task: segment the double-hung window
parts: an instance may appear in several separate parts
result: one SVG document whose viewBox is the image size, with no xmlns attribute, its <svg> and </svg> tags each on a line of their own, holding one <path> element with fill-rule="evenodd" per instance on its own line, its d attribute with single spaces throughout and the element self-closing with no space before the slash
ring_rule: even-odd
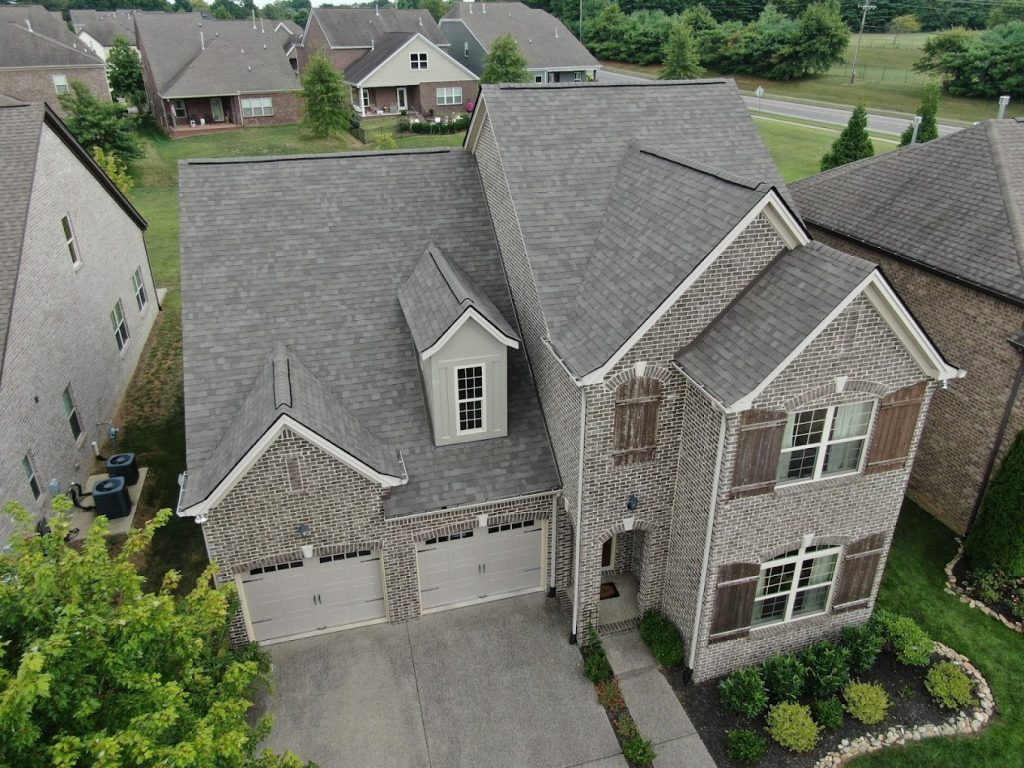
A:
<svg viewBox="0 0 1024 768">
<path fill-rule="evenodd" d="M 82 433 L 81 423 L 77 414 L 77 409 L 75 405 L 70 386 L 62 392 L 62 401 L 66 417 L 73 437 L 77 440 Z"/>
<path fill-rule="evenodd" d="M 795 550 L 762 565 L 756 591 L 752 621 L 754 626 L 783 622 L 807 616 L 823 613 L 827 610 L 830 594 L 835 576 L 839 547 L 826 545 L 811 545 Z"/>
<path fill-rule="evenodd" d="M 777 481 L 782 482 L 812 480 L 859 471 L 874 408 L 873 400 L 845 405 L 833 406 L 789 413 L 777 470 Z"/>
<path fill-rule="evenodd" d="M 133 274 L 132 279 L 132 286 L 134 295 L 136 299 L 137 305 L 140 312 L 145 308 L 148 298 L 140 266 Z"/>
<path fill-rule="evenodd" d="M 445 88 L 436 88 L 437 102 L 438 106 L 449 105 L 457 105 L 462 104 L 463 98 L 463 92 L 461 87 L 449 87 Z"/>
<path fill-rule="evenodd" d="M 67 76 L 59 73 L 58 75 L 53 75 L 52 78 L 54 85 L 55 91 L 58 95 L 67 93 L 70 91 Z"/>
<path fill-rule="evenodd" d="M 187 111 L 185 101 L 182 99 L 177 99 L 172 101 L 172 106 L 175 118 L 183 119 L 187 117 Z"/>
<path fill-rule="evenodd" d="M 29 455 L 25 455 L 22 460 L 22 467 L 26 477 L 34 498 L 37 499 L 41 496 L 41 489 L 38 482 L 34 466 Z"/>
<path fill-rule="evenodd" d="M 110 314 L 110 317 L 117 345 L 119 350 L 123 350 L 130 337 L 125 317 L 121 300 L 119 298 Z"/>
<path fill-rule="evenodd" d="M 410 53 L 410 68 L 413 70 L 427 70 L 427 53 Z"/>
<path fill-rule="evenodd" d="M 456 368 L 456 393 L 458 413 L 458 434 L 462 434 L 483 431 L 485 427 L 484 388 L 484 368 L 480 365 Z"/>
<path fill-rule="evenodd" d="M 268 97 L 262 97 L 258 98 L 243 98 L 241 101 L 243 117 L 247 118 L 272 116 L 274 114 L 273 107 L 272 98 Z"/>
<path fill-rule="evenodd" d="M 69 216 L 66 215 L 61 218 L 61 224 L 66 245 L 71 259 L 72 265 L 76 267 L 82 262 L 78 252 L 74 234 Z"/>
</svg>

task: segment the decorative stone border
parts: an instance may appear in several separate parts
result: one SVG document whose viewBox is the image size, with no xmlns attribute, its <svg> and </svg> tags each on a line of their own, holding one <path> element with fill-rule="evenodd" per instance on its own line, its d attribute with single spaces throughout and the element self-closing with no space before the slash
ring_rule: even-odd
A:
<svg viewBox="0 0 1024 768">
<path fill-rule="evenodd" d="M 890 746 L 942 736 L 966 735 L 978 732 L 984 728 L 994 713 L 995 703 L 988 683 L 966 657 L 940 643 L 935 642 L 935 653 L 960 667 L 972 678 L 979 705 L 974 711 L 962 711 L 950 716 L 943 724 L 921 724 L 913 727 L 894 725 L 882 733 L 870 733 L 852 740 L 844 739 L 835 750 L 827 754 L 816 763 L 814 768 L 833 768 L 843 765 L 861 755 L 880 750 Z"/>
<path fill-rule="evenodd" d="M 945 567 L 945 571 L 947 578 L 947 585 L 944 591 L 949 594 L 959 597 L 960 601 L 990 617 L 997 619 L 1008 628 L 1019 633 L 1024 633 L 1024 621 L 1014 622 L 981 601 L 970 596 L 960 587 L 954 573 L 955 567 L 963 556 L 963 544 L 961 538 L 957 538 L 958 548 L 956 555 Z"/>
</svg>

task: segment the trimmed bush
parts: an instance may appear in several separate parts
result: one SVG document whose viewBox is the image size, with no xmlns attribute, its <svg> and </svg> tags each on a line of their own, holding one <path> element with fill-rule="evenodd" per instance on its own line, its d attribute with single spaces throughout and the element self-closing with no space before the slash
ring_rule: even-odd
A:
<svg viewBox="0 0 1024 768">
<path fill-rule="evenodd" d="M 604 709 L 615 714 L 621 713 L 625 708 L 624 699 L 616 677 L 612 677 L 596 684 L 598 701 Z"/>
<path fill-rule="evenodd" d="M 846 702 L 846 711 L 857 720 L 866 725 L 876 724 L 884 720 L 891 705 L 891 699 L 882 686 L 875 683 L 852 682 L 844 689 L 844 698 Z"/>
<path fill-rule="evenodd" d="M 845 712 L 842 703 L 836 698 L 830 698 L 828 699 L 816 700 L 812 705 L 812 714 L 816 722 L 824 729 L 828 731 L 835 731 L 841 728 L 843 724 Z"/>
<path fill-rule="evenodd" d="M 772 738 L 780 745 L 795 752 L 809 752 L 815 748 L 820 736 L 821 728 L 812 718 L 809 707 L 800 704 L 785 702 L 773 706 L 769 711 L 767 718 L 767 729 Z"/>
<path fill-rule="evenodd" d="M 901 663 L 913 666 L 927 666 L 931 661 L 931 657 L 934 651 L 934 643 L 913 619 L 878 608 L 871 622 L 879 628 L 887 644 Z"/>
<path fill-rule="evenodd" d="M 790 654 L 783 654 L 768 659 L 762 666 L 761 670 L 766 689 L 771 703 L 779 703 L 785 701 L 797 701 L 802 693 L 805 683 L 806 671 L 804 665 L 798 657 Z"/>
<path fill-rule="evenodd" d="M 852 673 L 862 673 L 872 669 L 885 643 L 884 639 L 876 625 L 869 623 L 861 625 L 844 627 L 841 633 L 840 644 L 849 651 L 850 667 Z"/>
<path fill-rule="evenodd" d="M 659 664 L 664 667 L 675 667 L 683 661 L 685 649 L 681 635 L 671 621 L 661 612 L 654 610 L 646 612 L 640 622 L 639 631 L 642 638 Z"/>
<path fill-rule="evenodd" d="M 595 629 L 591 626 L 588 631 L 588 643 L 581 650 L 584 661 L 584 673 L 589 680 L 596 685 L 607 680 L 612 677 L 612 669 L 606 657 L 603 645 Z"/>
<path fill-rule="evenodd" d="M 850 680 L 850 654 L 846 648 L 824 641 L 810 646 L 804 654 L 803 662 L 806 669 L 806 690 L 813 698 L 827 698 L 838 694 Z"/>
<path fill-rule="evenodd" d="M 748 718 L 754 718 L 764 711 L 768 704 L 768 698 L 764 683 L 759 670 L 753 667 L 747 667 L 735 671 L 719 684 L 719 690 L 722 703 L 728 710 L 738 715 Z"/>
<path fill-rule="evenodd" d="M 766 752 L 767 746 L 765 739 L 752 731 L 745 729 L 727 731 L 727 752 L 730 758 L 744 764 L 753 764 L 760 760 Z"/>
<path fill-rule="evenodd" d="M 1024 577 L 1024 431 L 1018 436 L 1006 455 L 998 472 L 994 477 L 983 499 L 977 521 L 964 542 L 964 549 L 969 562 L 973 568 L 999 569 L 1012 577 Z M 1024 24 L 1020 29 L 1024 40 Z"/>
<path fill-rule="evenodd" d="M 953 710 L 969 708 L 974 702 L 973 684 L 970 678 L 962 668 L 950 661 L 941 661 L 931 667 L 926 676 L 925 685 L 935 702 L 941 707 Z"/>
</svg>

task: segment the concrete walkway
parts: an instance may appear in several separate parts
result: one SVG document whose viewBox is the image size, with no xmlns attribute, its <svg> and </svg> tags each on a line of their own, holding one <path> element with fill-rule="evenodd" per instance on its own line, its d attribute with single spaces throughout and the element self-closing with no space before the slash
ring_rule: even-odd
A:
<svg viewBox="0 0 1024 768">
<path fill-rule="evenodd" d="M 642 735 L 652 741 L 657 756 L 654 762 L 654 768 L 715 768 L 715 764 L 671 687 L 640 637 L 638 630 L 607 637 L 602 640 L 610 663 L 618 678 L 625 702 Z"/>
</svg>

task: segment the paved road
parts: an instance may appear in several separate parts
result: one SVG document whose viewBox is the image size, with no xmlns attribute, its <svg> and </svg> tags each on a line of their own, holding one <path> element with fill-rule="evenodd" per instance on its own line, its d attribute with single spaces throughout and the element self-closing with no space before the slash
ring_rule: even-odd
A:
<svg viewBox="0 0 1024 768">
<path fill-rule="evenodd" d="M 760 101 L 760 111 L 796 118 L 845 126 L 851 115 L 851 109 L 821 106 L 764 97 Z M 868 129 L 873 131 L 900 135 L 909 123 L 909 119 L 868 113 Z M 598 80 L 602 82 L 621 83 L 645 82 L 646 78 L 600 70 Z M 961 130 L 958 126 L 939 124 L 938 129 L 941 136 Z M 743 96 L 749 109 L 758 109 L 757 97 Z"/>
</svg>

